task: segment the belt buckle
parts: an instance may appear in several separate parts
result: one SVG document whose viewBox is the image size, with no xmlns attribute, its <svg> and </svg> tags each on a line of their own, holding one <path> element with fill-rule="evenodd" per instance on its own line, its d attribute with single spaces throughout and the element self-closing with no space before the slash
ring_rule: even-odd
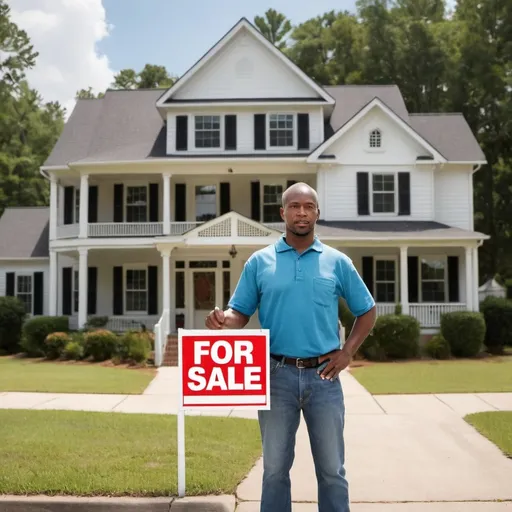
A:
<svg viewBox="0 0 512 512">
<path fill-rule="evenodd" d="M 306 368 L 302 359 L 298 358 L 296 360 L 296 367 L 300 369 L 302 369 Z"/>
</svg>

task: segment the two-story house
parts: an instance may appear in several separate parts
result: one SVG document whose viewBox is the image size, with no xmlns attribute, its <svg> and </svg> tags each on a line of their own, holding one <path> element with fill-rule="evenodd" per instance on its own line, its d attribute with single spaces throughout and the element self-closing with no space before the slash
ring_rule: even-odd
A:
<svg viewBox="0 0 512 512">
<path fill-rule="evenodd" d="M 157 364 L 168 336 L 179 328 L 203 328 L 206 313 L 216 305 L 225 307 L 250 254 L 280 237 L 284 230 L 279 211 L 282 193 L 291 182 L 306 181 L 318 191 L 321 212 L 317 232 L 322 241 L 346 253 L 354 262 L 377 301 L 379 314 L 393 313 L 396 303 L 419 320 L 425 334 L 437 330 L 442 312 L 478 309 L 478 248 L 488 236 L 473 230 L 473 174 L 486 161 L 480 147 L 461 114 L 409 114 L 397 86 L 319 86 L 262 36 L 246 19 L 242 19 L 168 90 L 109 90 L 103 99 L 79 100 L 41 173 L 50 181 L 51 193 L 49 209 L 8 209 L 0 222 L 0 293 L 22 297 L 30 314 L 68 315 L 72 326 L 82 327 L 90 316 L 109 316 L 108 328 L 123 330 L 141 323 L 157 331 Z M 258 326 L 256 317 L 249 326 Z"/>
</svg>

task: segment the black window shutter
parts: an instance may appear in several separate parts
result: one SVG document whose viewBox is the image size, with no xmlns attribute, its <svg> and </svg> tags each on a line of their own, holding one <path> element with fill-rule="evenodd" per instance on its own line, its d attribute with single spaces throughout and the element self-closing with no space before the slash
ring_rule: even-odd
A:
<svg viewBox="0 0 512 512">
<path fill-rule="evenodd" d="M 225 115 L 225 150 L 237 150 L 237 115 Z"/>
<path fill-rule="evenodd" d="M 6 273 L 6 296 L 15 296 L 15 273 L 13 272 L 10 272 Z"/>
<path fill-rule="evenodd" d="M 309 120 L 309 113 L 298 113 L 298 149 L 309 149 L 310 143 Z"/>
<path fill-rule="evenodd" d="M 266 118 L 265 114 L 254 114 L 254 150 L 264 150 L 266 147 Z"/>
<path fill-rule="evenodd" d="M 251 181 L 251 219 L 260 222 L 260 181 Z"/>
<path fill-rule="evenodd" d="M 175 204 L 175 222 L 182 222 L 186 221 L 186 184 L 175 183 L 175 196 L 174 200 Z"/>
<path fill-rule="evenodd" d="M 408 256 L 408 298 L 410 303 L 419 303 L 419 276 L 418 261 L 418 257 L 414 256 Z"/>
<path fill-rule="evenodd" d="M 88 285 L 87 289 L 88 295 L 87 302 L 87 315 L 95 315 L 97 311 L 97 277 L 98 271 L 97 267 L 88 267 Z"/>
<path fill-rule="evenodd" d="M 410 202 L 410 172 L 398 172 L 398 196 L 399 200 L 398 215 L 411 215 Z"/>
<path fill-rule="evenodd" d="M 123 267 L 114 267 L 113 270 L 113 315 L 123 315 Z"/>
<path fill-rule="evenodd" d="M 158 315 L 158 266 L 149 266 L 148 269 L 148 315 Z"/>
<path fill-rule="evenodd" d="M 124 198 L 124 188 L 123 184 L 114 184 L 114 222 L 123 222 Z"/>
<path fill-rule="evenodd" d="M 358 215 L 370 215 L 369 200 L 369 174 L 366 172 L 357 172 L 357 189 L 358 211 Z"/>
<path fill-rule="evenodd" d="M 149 222 L 158 222 L 159 218 L 159 187 L 158 183 L 149 183 Z"/>
<path fill-rule="evenodd" d="M 44 272 L 35 272 L 33 276 L 34 282 L 33 312 L 33 316 L 39 315 L 43 315 L 44 299 Z"/>
<path fill-rule="evenodd" d="M 374 291 L 373 262 L 373 257 L 362 257 L 362 278 L 372 296 L 374 296 Z"/>
<path fill-rule="evenodd" d="M 288 180 L 287 183 L 286 187 L 288 188 L 295 184 L 296 183 L 298 182 L 294 180 Z"/>
<path fill-rule="evenodd" d="M 75 187 L 69 186 L 64 188 L 64 218 L 63 220 L 65 225 L 73 224 L 74 204 L 74 193 Z M 78 223 L 78 218 L 77 221 Z"/>
<path fill-rule="evenodd" d="M 176 151 L 186 151 L 188 148 L 188 116 L 185 115 L 181 116 L 176 116 Z"/>
<path fill-rule="evenodd" d="M 449 302 L 459 302 L 459 258 L 456 256 L 448 256 L 448 288 Z"/>
<path fill-rule="evenodd" d="M 72 313 L 72 267 L 64 267 L 62 270 L 62 315 L 71 315 Z"/>
<path fill-rule="evenodd" d="M 231 210 L 230 203 L 230 182 L 221 182 L 220 185 L 220 215 L 227 213 Z"/>
<path fill-rule="evenodd" d="M 98 223 L 98 186 L 89 186 L 88 210 L 88 223 Z"/>
</svg>

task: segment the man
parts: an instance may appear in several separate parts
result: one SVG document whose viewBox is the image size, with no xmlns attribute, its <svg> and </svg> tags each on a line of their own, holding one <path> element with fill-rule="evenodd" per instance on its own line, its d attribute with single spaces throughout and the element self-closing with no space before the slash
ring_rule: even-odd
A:
<svg viewBox="0 0 512 512">
<path fill-rule="evenodd" d="M 290 470 L 293 463 L 296 433 L 302 410 L 309 434 L 318 483 L 319 512 L 349 512 L 348 484 L 345 475 L 344 418 L 345 408 L 339 373 L 348 366 L 354 354 L 372 329 L 376 317 L 374 300 L 348 257 L 319 241 L 313 232 L 319 216 L 318 198 L 315 191 L 305 183 L 297 183 L 287 189 L 282 196 L 281 216 L 286 225 L 285 234 L 274 244 L 254 253 L 248 260 L 226 311 L 215 308 L 206 318 L 206 327 L 210 329 L 242 329 L 258 308 L 261 327 L 270 331 L 270 376 L 271 410 L 258 412 L 262 439 L 264 469 L 260 512 L 291 512 L 291 493 Z M 338 326 L 338 297 L 343 297 L 357 319 L 341 350 Z"/>
</svg>

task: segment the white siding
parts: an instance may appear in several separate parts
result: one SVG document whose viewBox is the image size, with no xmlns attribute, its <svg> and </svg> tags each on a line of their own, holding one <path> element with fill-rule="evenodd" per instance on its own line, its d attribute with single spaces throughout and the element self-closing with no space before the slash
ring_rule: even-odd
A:
<svg viewBox="0 0 512 512">
<path fill-rule="evenodd" d="M 44 272 L 43 281 L 43 314 L 48 316 L 49 306 L 48 294 L 49 292 L 49 261 L 2 261 L 0 264 L 0 296 L 5 296 L 6 292 L 6 274 L 10 272 L 29 274 L 33 275 L 36 272 Z"/>
<path fill-rule="evenodd" d="M 451 226 L 469 230 L 473 229 L 473 213 L 472 209 L 473 179 L 472 168 L 467 166 L 454 166 L 446 165 L 434 174 L 435 191 L 435 220 L 441 223 Z"/>
<path fill-rule="evenodd" d="M 323 185 L 319 191 L 320 202 L 323 206 L 322 219 L 331 221 L 336 220 L 417 220 L 433 220 L 432 199 L 432 170 L 425 168 L 416 168 L 412 166 L 402 166 L 396 165 L 392 166 L 376 165 L 371 166 L 341 165 L 336 165 L 331 168 L 325 168 L 318 171 L 318 181 Z M 357 209 L 357 172 L 370 172 L 370 191 L 371 189 L 371 173 L 387 173 L 410 172 L 411 202 L 411 216 L 395 215 L 381 215 L 359 216 Z M 398 201 L 397 193 L 394 200 Z M 395 190 L 398 185 L 396 180 Z"/>
<path fill-rule="evenodd" d="M 204 99 L 239 98 L 265 98 L 302 97 L 315 98 L 319 95 L 283 62 L 252 35 L 247 30 L 243 29 L 190 79 L 174 96 L 175 99 Z"/>
</svg>

